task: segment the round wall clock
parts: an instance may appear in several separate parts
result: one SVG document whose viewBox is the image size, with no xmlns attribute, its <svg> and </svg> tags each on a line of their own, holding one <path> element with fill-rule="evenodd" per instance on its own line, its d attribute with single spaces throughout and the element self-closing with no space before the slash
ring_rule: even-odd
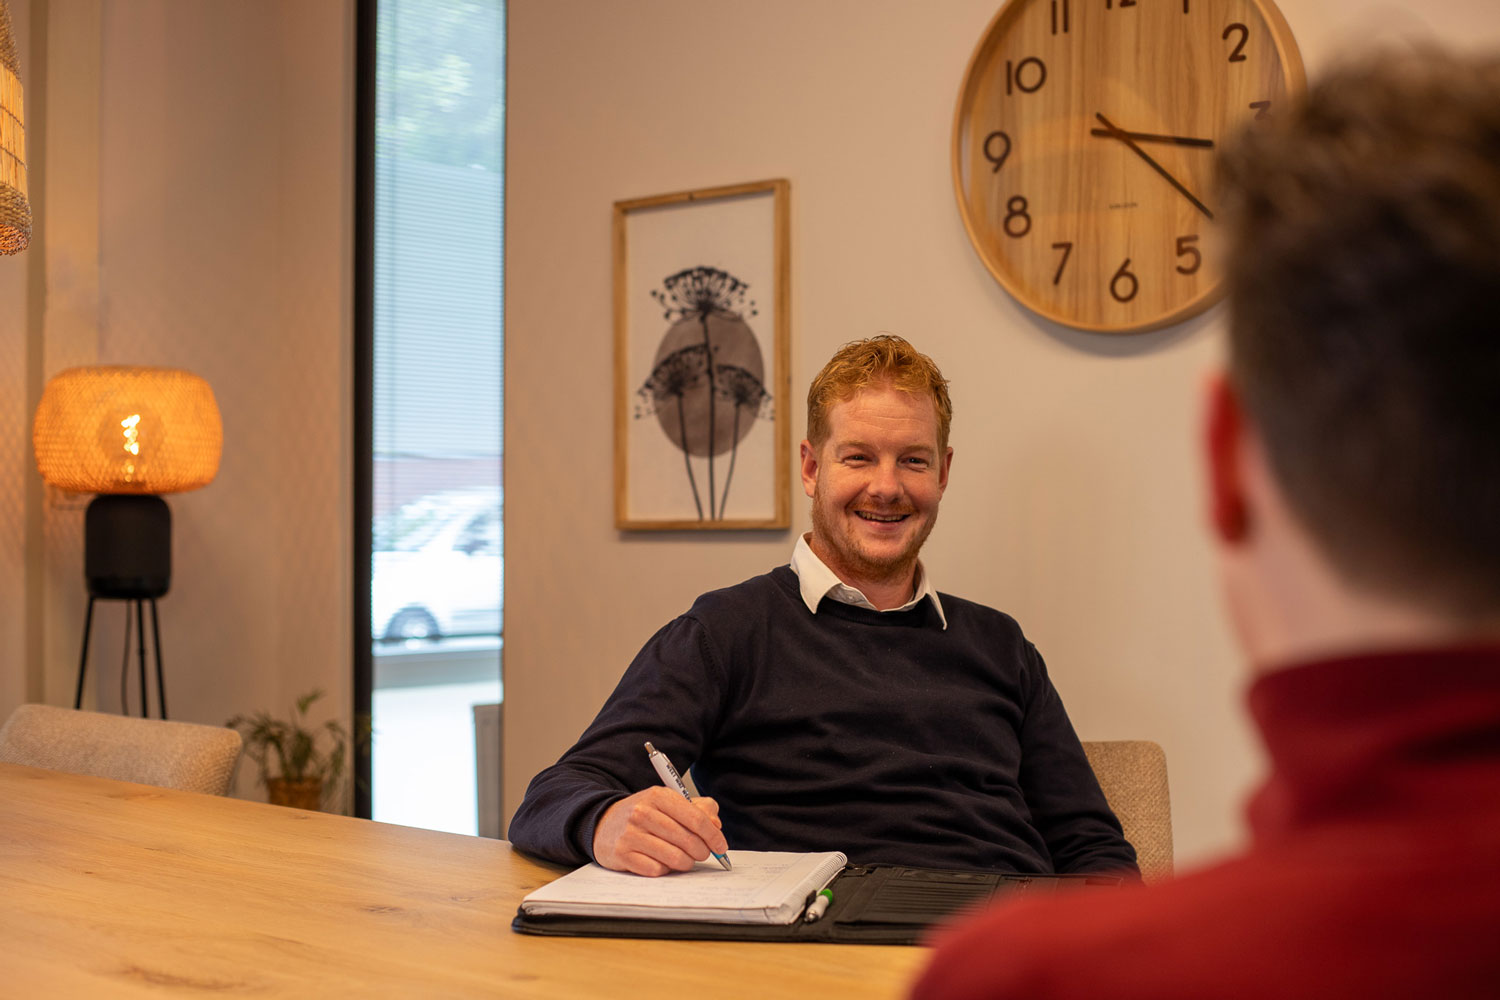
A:
<svg viewBox="0 0 1500 1000">
<path fill-rule="evenodd" d="M 1145 331 L 1185 319 L 1213 304 L 1220 284 L 1203 247 L 1214 218 L 1215 147 L 1243 123 L 1272 116 L 1306 85 L 1301 59 L 1289 28 L 1271 0 L 1007 0 L 992 20 L 970 59 L 956 107 L 952 154 L 957 200 L 969 237 L 989 271 L 1019 302 L 1045 318 L 1084 330 L 1121 333 Z"/>
</svg>

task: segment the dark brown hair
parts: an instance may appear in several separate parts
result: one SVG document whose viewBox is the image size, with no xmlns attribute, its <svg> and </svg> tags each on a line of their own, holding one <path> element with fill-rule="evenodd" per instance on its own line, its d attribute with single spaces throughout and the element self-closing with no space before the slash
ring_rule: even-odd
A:
<svg viewBox="0 0 1500 1000">
<path fill-rule="evenodd" d="M 1311 87 L 1304 101 L 1248 128 L 1221 157 L 1231 334 L 1229 371 L 1289 502 L 1337 569 L 1352 582 L 1421 601 L 1459 617 L 1485 617 L 1500 611 L 1500 59 L 1427 50 L 1372 53 L 1336 68 Z"/>
<path fill-rule="evenodd" d="M 867 387 L 888 385 L 899 391 L 933 398 L 937 414 L 939 450 L 946 451 L 952 412 L 946 381 L 932 359 L 917 351 L 903 338 L 890 334 L 881 334 L 874 337 L 849 343 L 843 346 L 812 381 L 808 394 L 807 438 L 814 445 L 821 446 L 830 433 L 828 414 L 834 405 L 848 400 Z"/>
</svg>

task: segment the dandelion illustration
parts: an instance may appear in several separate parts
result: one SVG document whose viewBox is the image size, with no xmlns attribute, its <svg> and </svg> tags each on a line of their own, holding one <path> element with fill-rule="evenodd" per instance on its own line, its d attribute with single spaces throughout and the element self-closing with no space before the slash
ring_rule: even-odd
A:
<svg viewBox="0 0 1500 1000">
<path fill-rule="evenodd" d="M 637 392 L 642 401 L 635 416 L 655 415 L 668 440 L 682 450 L 699 520 L 704 520 L 703 506 L 691 460 L 694 455 L 707 458 L 708 519 L 723 519 L 739 443 L 771 399 L 764 387 L 764 368 L 760 346 L 745 317 L 757 315 L 754 300 L 747 300 L 748 284 L 721 269 L 699 265 L 668 276 L 650 296 L 664 309 L 663 318 L 672 322 L 658 348 L 651 374 Z M 717 489 L 715 457 L 730 451 L 729 471 L 721 494 Z"/>
<path fill-rule="evenodd" d="M 637 393 L 642 401 L 636 412 L 637 418 L 659 412 L 664 405 L 675 399 L 679 438 L 687 473 L 699 519 L 703 520 L 703 509 L 692 467 L 686 434 L 688 424 L 684 410 L 684 400 L 688 392 L 702 382 L 707 365 L 705 347 L 701 344 L 693 344 L 673 351 L 657 362 L 650 376 Z"/>
<path fill-rule="evenodd" d="M 718 371 L 719 380 L 718 394 L 733 405 L 733 444 L 719 509 L 721 516 L 726 504 L 737 456 L 741 415 L 741 411 L 747 411 L 751 422 L 759 416 L 769 416 L 771 397 L 757 375 L 738 365 L 721 364 Z"/>
</svg>

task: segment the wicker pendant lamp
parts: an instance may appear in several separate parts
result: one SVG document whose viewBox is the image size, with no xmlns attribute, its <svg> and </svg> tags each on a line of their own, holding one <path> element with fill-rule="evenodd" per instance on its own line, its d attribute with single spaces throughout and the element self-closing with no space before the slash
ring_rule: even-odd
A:
<svg viewBox="0 0 1500 1000">
<path fill-rule="evenodd" d="M 5 0 L 0 0 L 0 255 L 12 255 L 25 250 L 29 244 L 32 228 L 32 216 L 27 193 L 23 92 L 19 76 L 19 66 L 8 7 Z"/>
<path fill-rule="evenodd" d="M 133 606 L 139 638 L 141 715 L 149 714 L 146 688 L 144 602 L 150 603 L 161 718 L 167 718 L 156 602 L 169 589 L 171 572 L 171 515 L 166 502 L 157 494 L 192 490 L 207 485 L 216 476 L 222 447 L 222 422 L 211 387 L 199 376 L 176 369 L 123 366 L 92 366 L 68 369 L 48 381 L 36 413 L 32 436 L 39 471 L 46 482 L 65 491 L 96 494 L 85 514 L 85 576 L 89 595 L 75 703 L 80 708 L 94 604 L 98 598 L 131 601 L 127 609 L 127 635 Z"/>
</svg>

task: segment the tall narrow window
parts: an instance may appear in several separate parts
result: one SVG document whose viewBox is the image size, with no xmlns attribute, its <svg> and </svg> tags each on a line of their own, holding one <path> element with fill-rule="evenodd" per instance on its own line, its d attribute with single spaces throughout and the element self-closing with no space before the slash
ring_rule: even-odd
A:
<svg viewBox="0 0 1500 1000">
<path fill-rule="evenodd" d="M 368 520 L 368 600 L 371 742 L 368 806 L 374 819 L 457 832 L 498 834 L 500 662 L 503 629 L 502 328 L 504 73 L 504 0 L 377 0 L 361 5 L 361 46 L 372 43 L 367 18 L 375 17 L 373 74 L 373 138 L 360 155 L 373 158 L 372 189 L 368 196 L 369 332 L 365 372 L 368 460 L 363 514 Z"/>
</svg>

